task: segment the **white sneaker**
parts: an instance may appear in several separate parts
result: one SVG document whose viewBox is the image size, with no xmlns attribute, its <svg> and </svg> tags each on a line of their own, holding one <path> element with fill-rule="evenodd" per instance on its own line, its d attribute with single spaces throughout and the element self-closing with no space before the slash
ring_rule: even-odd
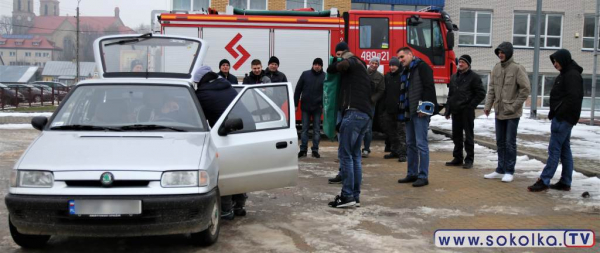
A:
<svg viewBox="0 0 600 253">
<path fill-rule="evenodd" d="M 513 175 L 509 174 L 505 174 L 502 178 L 502 180 L 500 181 L 505 182 L 512 182 L 514 177 Z"/>
<path fill-rule="evenodd" d="M 362 158 L 368 158 L 368 157 L 370 153 L 368 150 L 363 150 L 362 153 Z"/>
<path fill-rule="evenodd" d="M 499 179 L 504 177 L 506 175 L 504 174 L 500 174 L 496 172 L 495 172 L 488 174 L 484 175 L 484 178 L 487 179 Z"/>
</svg>

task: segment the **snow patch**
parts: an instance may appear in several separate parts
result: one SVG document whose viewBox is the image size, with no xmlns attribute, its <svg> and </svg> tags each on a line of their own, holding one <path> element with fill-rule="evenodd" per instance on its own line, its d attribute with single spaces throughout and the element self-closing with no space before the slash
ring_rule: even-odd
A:
<svg viewBox="0 0 600 253">
<path fill-rule="evenodd" d="M 0 124 L 0 129 L 12 130 L 27 129 L 34 129 L 32 125 L 30 124 Z"/>
<path fill-rule="evenodd" d="M 27 113 L 9 112 L 0 112 L 0 117 L 36 117 L 38 116 L 51 117 L 53 113 L 49 112 L 39 113 Z"/>
</svg>

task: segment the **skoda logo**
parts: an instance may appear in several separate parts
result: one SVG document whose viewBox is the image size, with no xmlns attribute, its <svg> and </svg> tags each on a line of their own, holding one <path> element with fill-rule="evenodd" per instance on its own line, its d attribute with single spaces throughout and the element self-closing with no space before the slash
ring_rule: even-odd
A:
<svg viewBox="0 0 600 253">
<path fill-rule="evenodd" d="M 113 186 L 112 185 L 114 181 L 114 176 L 113 174 L 109 172 L 106 172 L 102 174 L 100 179 L 102 186 L 107 187 Z"/>
</svg>

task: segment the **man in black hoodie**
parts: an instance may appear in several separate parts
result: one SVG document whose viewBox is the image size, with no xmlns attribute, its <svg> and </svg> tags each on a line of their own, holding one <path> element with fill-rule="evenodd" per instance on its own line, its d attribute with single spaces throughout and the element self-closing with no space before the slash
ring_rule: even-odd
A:
<svg viewBox="0 0 600 253">
<path fill-rule="evenodd" d="M 583 80 L 581 74 L 583 70 L 571 57 L 570 51 L 564 49 L 560 49 L 550 56 L 551 61 L 556 69 L 561 72 L 557 78 L 556 78 L 550 93 L 550 111 L 547 119 L 552 120 L 551 125 L 551 134 L 548 149 L 548 160 L 539 178 L 535 184 L 528 187 L 528 191 L 535 192 L 544 191 L 549 188 L 557 190 L 570 191 L 573 171 L 573 159 L 570 146 L 570 141 L 571 131 L 573 127 L 579 120 L 582 106 L 583 94 Z M 554 184 L 550 184 L 558 165 L 560 159 L 562 166 L 562 171 L 560 180 Z"/>
<path fill-rule="evenodd" d="M 228 81 L 232 84 L 238 84 L 238 82 L 237 77 L 236 77 L 230 73 L 230 62 L 226 59 L 222 59 L 219 64 L 219 70 L 220 70 L 218 74 L 222 77 Z"/>
<path fill-rule="evenodd" d="M 341 73 L 341 79 L 337 98 L 338 104 L 338 109 L 342 116 L 338 137 L 339 142 L 338 157 L 340 161 L 341 172 L 341 176 L 343 184 L 341 195 L 336 196 L 335 200 L 330 202 L 329 206 L 336 208 L 355 206 L 359 206 L 360 202 L 359 197 L 362 178 L 361 155 L 361 143 L 367 130 L 369 121 L 373 116 L 371 106 L 371 82 L 368 74 L 366 65 L 362 60 L 351 53 L 348 46 L 345 42 L 339 42 L 335 49 L 337 56 L 327 70 L 328 73 Z M 343 59 L 337 62 L 337 57 L 341 57 Z"/>
<path fill-rule="evenodd" d="M 385 132 L 389 140 L 391 153 L 384 156 L 384 159 L 398 158 L 399 162 L 406 162 L 406 143 L 405 122 L 398 120 L 399 108 L 399 102 L 400 94 L 406 92 L 402 87 L 400 78 L 402 71 L 401 63 L 397 57 L 393 57 L 389 63 L 390 71 L 384 76 L 385 84 L 384 101 L 383 112 L 381 118 L 381 122 L 383 122 Z"/>
<path fill-rule="evenodd" d="M 263 70 L 262 69 L 262 64 L 260 60 L 256 59 L 253 59 L 251 63 L 251 67 L 252 69 L 250 73 L 246 75 L 243 81 L 243 84 L 256 84 L 271 83 L 271 82 L 270 78 L 265 75 L 265 71 Z"/>
<path fill-rule="evenodd" d="M 303 72 L 300 77 L 296 86 L 294 96 L 294 100 L 296 107 L 301 100 L 302 102 L 301 106 L 302 116 L 302 127 L 300 151 L 298 154 L 298 158 L 307 156 L 308 140 L 308 132 L 312 116 L 313 128 L 312 156 L 316 158 L 320 158 L 320 154 L 318 152 L 320 137 L 320 126 L 323 104 L 323 88 L 325 76 L 323 69 L 323 60 L 320 58 L 315 58 L 311 69 Z"/>
</svg>

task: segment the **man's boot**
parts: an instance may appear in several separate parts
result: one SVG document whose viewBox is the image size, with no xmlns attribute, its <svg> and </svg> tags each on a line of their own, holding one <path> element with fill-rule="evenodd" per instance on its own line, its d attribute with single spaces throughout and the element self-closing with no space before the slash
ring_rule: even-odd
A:
<svg viewBox="0 0 600 253">
<path fill-rule="evenodd" d="M 452 161 L 448 162 L 445 163 L 446 166 L 458 166 L 463 165 L 463 163 L 462 159 L 461 159 L 454 157 Z"/>
</svg>

